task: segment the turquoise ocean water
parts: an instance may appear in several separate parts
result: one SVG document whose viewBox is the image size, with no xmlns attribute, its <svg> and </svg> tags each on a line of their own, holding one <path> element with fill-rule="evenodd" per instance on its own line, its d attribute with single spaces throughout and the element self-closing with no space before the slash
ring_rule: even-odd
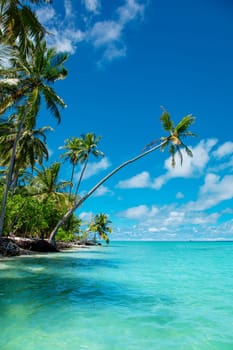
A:
<svg viewBox="0 0 233 350">
<path fill-rule="evenodd" d="M 31 257 L 22 257 L 15 259 L 0 261 L 0 350 L 58 350 L 62 349 L 73 350 L 164 350 L 233 350 L 233 243 L 229 242 L 112 242 L 110 246 L 104 246 L 63 253 Z"/>
</svg>

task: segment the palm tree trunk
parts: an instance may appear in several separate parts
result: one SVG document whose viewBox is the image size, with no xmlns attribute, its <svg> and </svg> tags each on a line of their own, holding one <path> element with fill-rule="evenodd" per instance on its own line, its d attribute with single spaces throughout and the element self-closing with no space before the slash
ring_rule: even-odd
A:
<svg viewBox="0 0 233 350">
<path fill-rule="evenodd" d="M 16 150 L 19 138 L 20 138 L 23 126 L 24 119 L 22 119 L 19 125 L 19 128 L 16 135 L 13 146 L 12 151 L 9 167 L 6 179 L 6 184 L 3 196 L 1 211 L 0 220 L 0 237 L 2 236 L 3 232 L 4 223 L 6 207 L 8 194 L 10 189 L 12 178 L 14 167 L 15 162 Z"/>
<path fill-rule="evenodd" d="M 70 183 L 71 181 L 70 188 L 69 196 L 71 199 L 71 194 L 73 186 L 73 180 L 75 167 L 75 163 L 74 165 L 73 163 L 72 168 L 71 178 Z"/>
<path fill-rule="evenodd" d="M 142 158 L 160 148 L 165 144 L 167 143 L 167 139 L 166 139 L 158 145 L 153 147 L 150 149 L 125 162 L 120 165 L 113 170 L 107 175 L 103 178 L 93 187 L 81 198 L 75 203 L 73 207 L 68 210 L 58 222 L 57 224 L 52 231 L 49 238 L 49 242 L 52 244 L 55 244 L 55 237 L 60 226 L 64 224 L 67 219 L 71 216 L 74 211 L 82 205 L 82 203 L 86 201 L 98 188 L 116 173 L 126 166 Z"/>
<path fill-rule="evenodd" d="M 75 193 L 76 197 L 78 195 L 78 191 L 83 177 L 88 163 L 89 158 L 89 154 L 82 169 L 79 179 L 79 181 L 78 181 Z"/>
</svg>

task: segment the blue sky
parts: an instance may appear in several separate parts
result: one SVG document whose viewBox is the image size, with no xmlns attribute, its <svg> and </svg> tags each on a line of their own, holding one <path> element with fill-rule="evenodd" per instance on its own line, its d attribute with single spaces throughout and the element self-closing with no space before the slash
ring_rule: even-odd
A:
<svg viewBox="0 0 233 350">
<path fill-rule="evenodd" d="M 197 118 L 192 130 L 199 136 L 186 141 L 195 155 L 192 159 L 184 156 L 183 165 L 172 169 L 169 154 L 158 151 L 124 169 L 101 187 L 82 207 L 78 212 L 84 220 L 99 212 L 108 213 L 113 223 L 113 239 L 193 240 L 233 239 L 233 143 L 232 132 L 233 120 L 233 4 L 226 0 L 171 0 L 155 1 L 123 0 L 119 1 L 99 0 L 66 0 L 42 7 L 36 12 L 50 32 L 49 42 L 60 51 L 71 53 L 67 66 L 70 77 L 56 85 L 57 91 L 67 104 L 66 110 L 62 112 L 62 123 L 58 126 L 44 114 L 40 122 L 52 125 L 56 130 L 47 137 L 52 161 L 59 160 L 59 148 L 67 138 L 89 132 L 94 132 L 102 137 L 99 147 L 106 155 L 100 160 L 91 159 L 81 190 L 83 194 L 106 174 L 122 162 L 138 154 L 151 141 L 164 135 L 160 125 L 161 105 L 165 107 L 175 122 L 187 114 L 192 114 Z M 70 177 L 70 167 L 65 163 L 62 175 L 64 179 Z"/>
</svg>

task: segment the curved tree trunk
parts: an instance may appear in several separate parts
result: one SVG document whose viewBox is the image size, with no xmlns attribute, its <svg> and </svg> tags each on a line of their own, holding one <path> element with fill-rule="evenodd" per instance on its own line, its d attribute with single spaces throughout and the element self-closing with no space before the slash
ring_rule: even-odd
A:
<svg viewBox="0 0 233 350">
<path fill-rule="evenodd" d="M 127 161 L 123 163 L 110 172 L 110 173 L 103 178 L 92 188 L 82 197 L 75 203 L 73 207 L 68 210 L 58 222 L 57 224 L 52 231 L 49 238 L 49 242 L 52 244 L 55 244 L 55 237 L 59 228 L 65 223 L 67 219 L 71 216 L 73 212 L 81 206 L 83 202 L 87 200 L 98 188 L 116 173 L 126 166 L 142 158 L 160 148 L 165 144 L 167 143 L 167 139 L 166 139 L 158 145 L 153 147 L 150 149 Z"/>
</svg>

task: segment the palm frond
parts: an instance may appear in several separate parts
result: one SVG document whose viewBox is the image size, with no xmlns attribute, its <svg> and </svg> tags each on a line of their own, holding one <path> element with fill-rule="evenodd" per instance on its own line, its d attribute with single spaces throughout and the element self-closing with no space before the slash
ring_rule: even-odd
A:
<svg viewBox="0 0 233 350">
<path fill-rule="evenodd" d="M 173 129 L 173 123 L 171 119 L 170 114 L 166 111 L 164 111 L 161 116 L 160 118 L 162 125 L 163 129 L 166 131 L 171 132 Z"/>
<path fill-rule="evenodd" d="M 60 116 L 60 113 L 58 107 L 65 108 L 66 106 L 64 102 L 55 92 L 51 87 L 44 85 L 43 86 L 42 92 L 46 102 L 47 107 L 57 119 L 59 123 L 61 118 Z"/>
<path fill-rule="evenodd" d="M 195 117 L 190 114 L 182 118 L 182 120 L 178 123 L 174 129 L 175 132 L 179 134 L 185 133 L 190 126 L 191 125 L 194 123 L 195 119 Z"/>
</svg>

